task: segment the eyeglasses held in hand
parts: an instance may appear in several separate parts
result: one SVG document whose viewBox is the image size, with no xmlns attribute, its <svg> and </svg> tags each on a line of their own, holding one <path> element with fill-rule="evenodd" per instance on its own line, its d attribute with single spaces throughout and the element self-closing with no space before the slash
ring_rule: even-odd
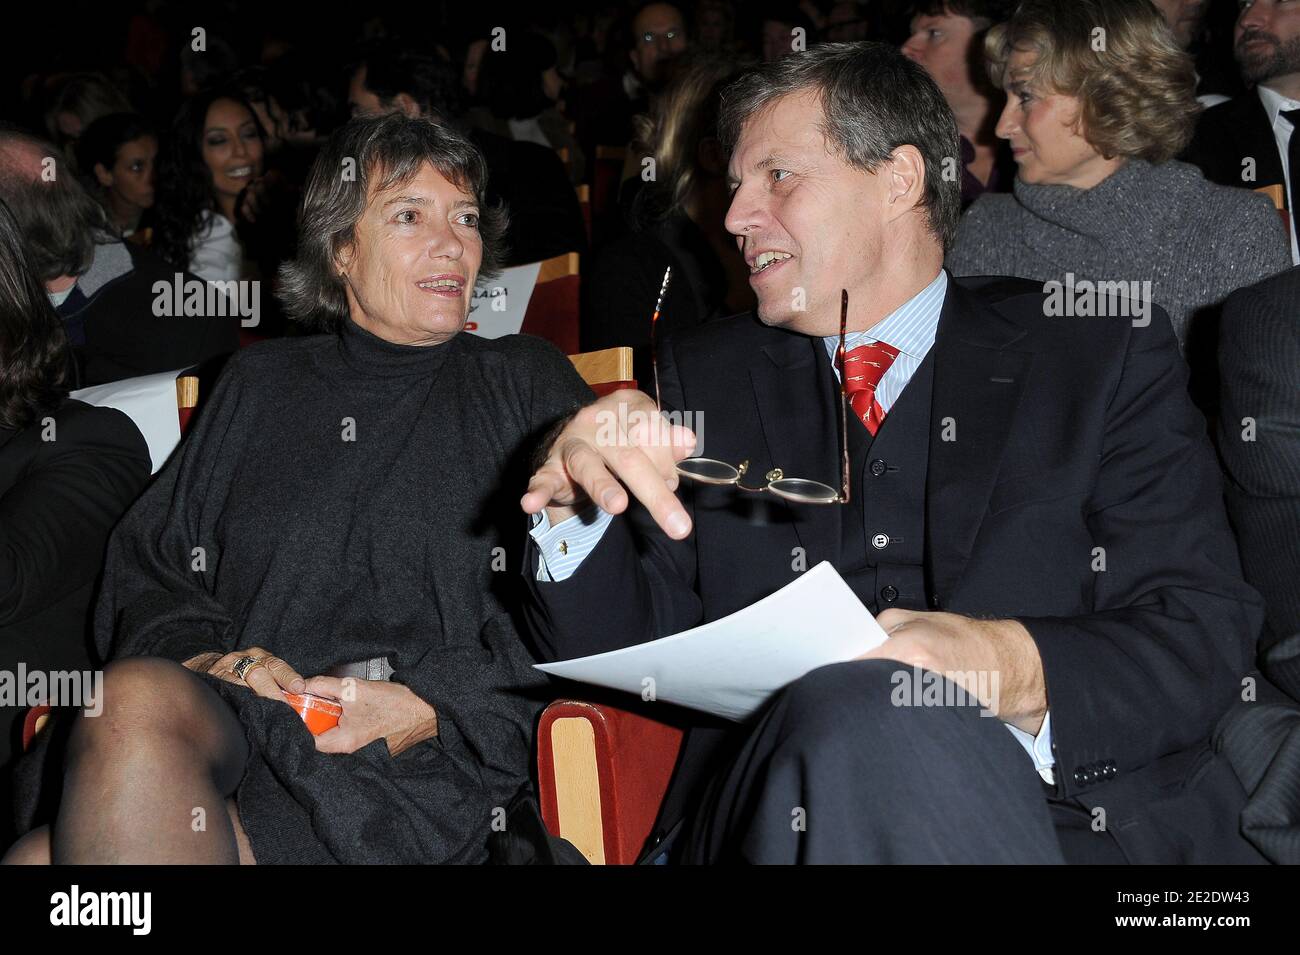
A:
<svg viewBox="0 0 1300 955">
<path fill-rule="evenodd" d="M 677 463 L 676 472 L 681 476 L 706 484 L 731 485 L 748 492 L 770 492 L 791 502 L 813 504 L 844 504 L 850 501 L 850 460 L 847 445 L 847 395 L 845 366 L 848 290 L 842 290 L 839 344 L 836 354 L 836 360 L 840 373 L 839 433 L 843 488 L 839 491 L 821 482 L 800 478 L 787 478 L 781 468 L 774 468 L 766 473 L 764 485 L 748 486 L 740 482 L 748 471 L 751 462 L 747 459 L 736 465 L 704 457 L 687 458 Z M 656 408 L 661 408 L 657 359 L 656 328 L 663 302 L 671 277 L 671 266 L 666 269 L 651 323 L 651 352 Z"/>
</svg>

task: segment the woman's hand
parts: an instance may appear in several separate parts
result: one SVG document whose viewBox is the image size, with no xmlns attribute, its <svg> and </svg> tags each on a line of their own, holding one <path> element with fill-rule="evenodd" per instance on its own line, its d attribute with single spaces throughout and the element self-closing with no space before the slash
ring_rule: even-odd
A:
<svg viewBox="0 0 1300 955">
<path fill-rule="evenodd" d="M 307 682 L 286 662 L 259 647 L 249 647 L 225 655 L 215 652 L 204 653 L 185 661 L 183 665 L 195 672 L 207 674 L 237 685 L 246 686 L 262 697 L 283 700 L 282 689 L 292 692 L 303 692 Z M 243 657 L 253 657 L 260 663 L 248 669 L 242 679 L 234 672 L 234 665 Z"/>
<path fill-rule="evenodd" d="M 437 718 L 434 709 L 403 684 L 350 678 L 342 679 L 326 676 L 318 676 L 308 679 L 306 686 L 307 692 L 337 700 L 344 708 L 337 727 L 315 737 L 317 751 L 332 753 L 352 753 L 376 739 L 385 738 L 391 756 L 396 756 L 412 746 L 438 735 Z"/>
</svg>

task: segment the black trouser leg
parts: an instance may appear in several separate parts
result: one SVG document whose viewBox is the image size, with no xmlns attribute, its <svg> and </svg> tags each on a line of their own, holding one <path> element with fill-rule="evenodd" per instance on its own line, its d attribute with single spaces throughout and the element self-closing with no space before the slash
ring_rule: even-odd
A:
<svg viewBox="0 0 1300 955">
<path fill-rule="evenodd" d="M 714 779 L 692 819 L 681 856 L 684 862 L 823 863 L 1059 863 L 1063 860 L 1040 780 L 1023 748 L 996 718 L 979 715 L 979 706 L 894 706 L 892 674 L 913 671 L 897 662 L 873 660 L 818 668 L 782 691 L 761 718 L 734 763 Z"/>
</svg>

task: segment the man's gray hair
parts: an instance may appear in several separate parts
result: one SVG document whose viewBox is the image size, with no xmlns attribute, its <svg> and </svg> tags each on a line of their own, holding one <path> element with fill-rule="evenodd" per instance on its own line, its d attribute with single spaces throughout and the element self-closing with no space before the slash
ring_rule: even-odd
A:
<svg viewBox="0 0 1300 955">
<path fill-rule="evenodd" d="M 336 256 L 356 240 L 356 227 L 366 209 L 372 191 L 384 190 L 410 182 L 427 163 L 479 203 L 479 231 L 484 245 L 480 277 L 494 278 L 504 258 L 503 239 L 507 221 L 505 208 L 490 208 L 486 202 L 487 167 L 480 151 L 463 133 L 430 119 L 394 113 L 351 120 L 335 132 L 315 160 L 305 186 L 299 217 L 297 257 L 281 266 L 278 296 L 291 318 L 326 331 L 336 329 L 349 313 L 344 283 L 337 271 Z"/>
<path fill-rule="evenodd" d="M 29 262 L 42 282 L 64 276 L 81 276 L 91 267 L 96 245 L 116 241 L 116 234 L 100 204 L 82 187 L 65 156 L 53 143 L 14 127 L 0 126 L 0 197 L 9 207 L 23 234 Z"/>
<path fill-rule="evenodd" d="M 866 42 L 817 44 L 806 51 L 788 54 L 737 80 L 724 91 L 719 121 L 719 137 L 728 150 L 734 149 L 745 123 L 784 96 L 813 89 L 819 94 L 823 112 L 821 130 L 831 148 L 849 164 L 872 173 L 901 145 L 916 146 L 925 162 L 924 206 L 931 230 L 947 250 L 954 240 L 961 211 L 961 148 L 956 121 L 942 93 L 926 71 L 889 44 Z"/>
</svg>

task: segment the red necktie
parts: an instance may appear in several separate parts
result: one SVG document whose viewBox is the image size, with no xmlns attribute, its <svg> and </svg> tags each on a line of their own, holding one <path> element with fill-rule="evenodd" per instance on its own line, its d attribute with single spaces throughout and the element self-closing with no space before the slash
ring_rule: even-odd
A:
<svg viewBox="0 0 1300 955">
<path fill-rule="evenodd" d="M 844 362 L 844 373 L 846 377 L 846 389 L 850 405 L 872 436 L 876 434 L 886 414 L 875 397 L 876 388 L 882 378 L 899 354 L 897 350 L 881 341 L 856 347 L 847 353 Z"/>
</svg>

